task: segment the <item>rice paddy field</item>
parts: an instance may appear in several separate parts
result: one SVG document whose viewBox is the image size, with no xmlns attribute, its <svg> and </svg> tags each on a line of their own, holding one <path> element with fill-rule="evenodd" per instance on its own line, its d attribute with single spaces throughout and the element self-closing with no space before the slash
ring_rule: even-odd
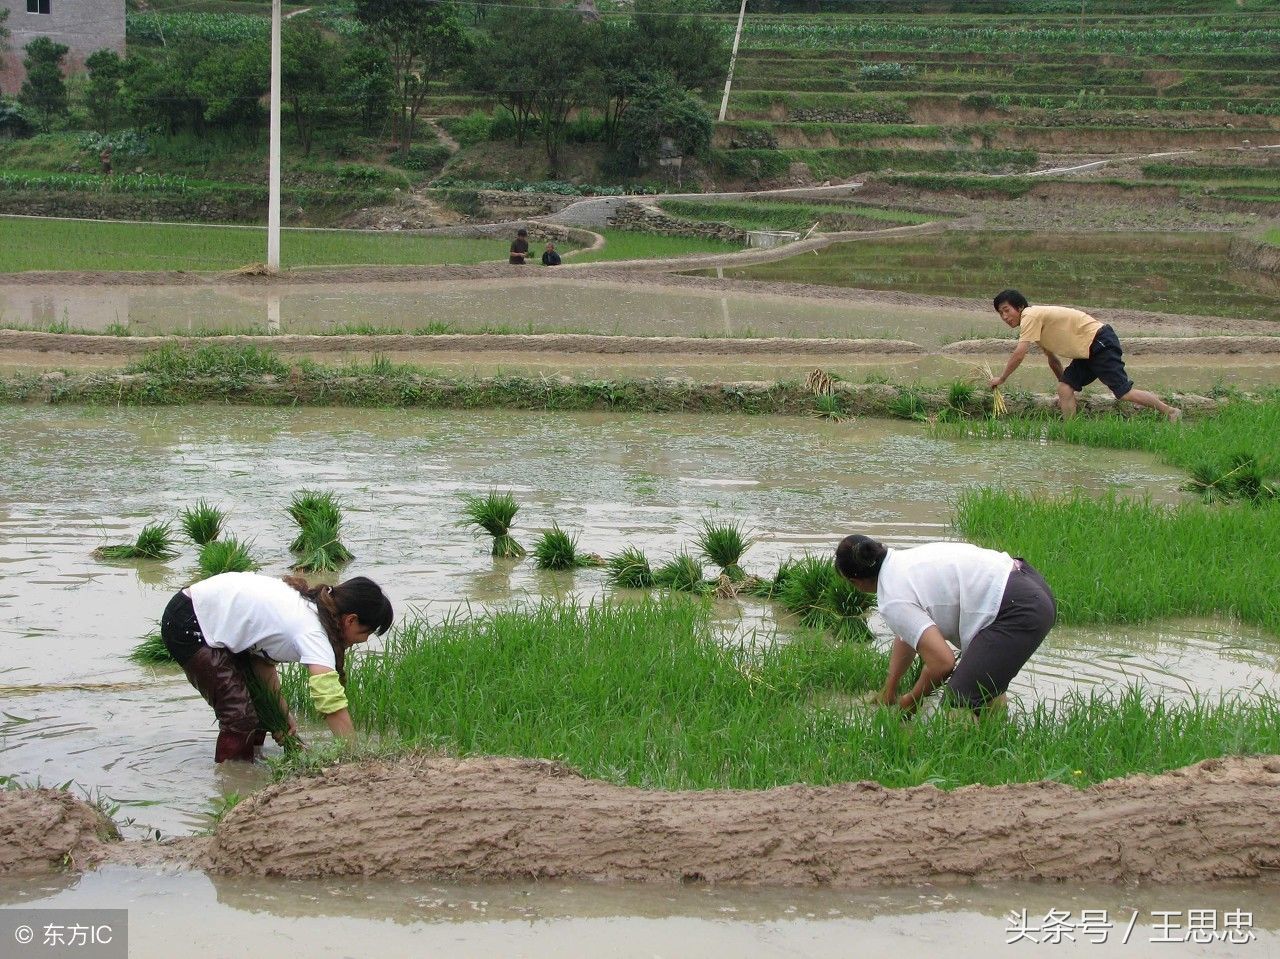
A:
<svg viewBox="0 0 1280 959">
<path fill-rule="evenodd" d="M 814 254 L 763 265 L 724 270 L 727 277 L 768 281 L 795 282 L 968 297 L 990 296 L 1009 286 L 1021 289 L 1033 302 L 1070 304 L 1087 310 L 1091 307 L 1120 307 L 1168 313 L 1232 317 L 1271 321 L 1280 318 L 1280 292 L 1255 274 L 1233 270 L 1228 257 L 1229 236 L 1214 234 L 1050 234 L 1030 232 L 954 232 L 937 236 L 854 242 L 831 246 Z"/>
</svg>

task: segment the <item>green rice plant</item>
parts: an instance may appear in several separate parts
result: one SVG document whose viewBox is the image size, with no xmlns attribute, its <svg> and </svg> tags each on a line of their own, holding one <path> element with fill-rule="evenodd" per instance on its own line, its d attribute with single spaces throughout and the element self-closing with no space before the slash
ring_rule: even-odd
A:
<svg viewBox="0 0 1280 959">
<path fill-rule="evenodd" d="M 972 383 L 965 381 L 955 381 L 949 386 L 947 403 L 949 408 L 961 412 L 966 412 L 973 402 L 976 395 L 976 389 Z"/>
<path fill-rule="evenodd" d="M 605 579 L 610 585 L 620 588 L 642 589 L 654 586 L 654 574 L 647 558 L 641 550 L 635 547 L 627 547 L 620 552 L 607 558 L 605 565 Z"/>
<path fill-rule="evenodd" d="M 539 569 L 556 570 L 563 570 L 587 566 L 601 565 L 601 561 L 596 557 L 578 552 L 577 538 L 561 529 L 554 521 L 552 527 L 543 531 L 533 550 L 535 564 Z"/>
<path fill-rule="evenodd" d="M 259 570 L 261 566 L 252 556 L 247 545 L 233 538 L 222 540 L 215 540 L 204 545 L 200 551 L 198 561 L 200 578 L 204 579 L 227 572 L 251 572 Z"/>
<path fill-rule="evenodd" d="M 925 405 L 922 399 L 914 390 L 907 388 L 901 388 L 897 396 L 889 405 L 890 414 L 899 418 L 913 420 L 924 420 L 926 415 Z"/>
<path fill-rule="evenodd" d="M 776 592 L 777 600 L 806 627 L 828 631 L 841 640 L 870 641 L 871 633 L 865 622 L 865 615 L 872 605 L 874 598 L 861 592 L 837 572 L 831 559 L 806 554 L 794 563 Z"/>
<path fill-rule="evenodd" d="M 835 394 L 815 396 L 813 407 L 810 412 L 818 418 L 836 423 L 843 422 L 848 419 L 849 415 L 845 399 Z"/>
<path fill-rule="evenodd" d="M 194 506 L 184 509 L 180 515 L 180 523 L 188 538 L 198 546 L 202 547 L 214 540 L 219 536 L 226 518 L 223 511 L 201 499 Z"/>
<path fill-rule="evenodd" d="M 464 519 L 461 525 L 474 527 L 487 533 L 493 537 L 492 556 L 517 558 L 526 555 L 526 550 L 511 536 L 511 527 L 519 508 L 512 493 L 491 491 L 484 496 L 465 494 L 463 498 Z"/>
<path fill-rule="evenodd" d="M 756 540 L 745 528 L 736 522 L 717 523 L 704 518 L 699 525 L 697 544 L 701 555 L 714 565 L 733 582 L 741 582 L 745 575 L 740 563 L 742 556 Z"/>
<path fill-rule="evenodd" d="M 770 599 L 777 597 L 783 587 L 794 572 L 799 561 L 789 558 L 783 560 L 772 579 L 764 578 L 757 578 L 747 591 L 749 595 Z"/>
<path fill-rule="evenodd" d="M 353 554 L 341 543 L 342 503 L 333 493 L 311 490 L 301 490 L 293 496 L 288 512 L 300 529 L 289 549 L 299 557 L 293 568 L 314 572 L 335 572 L 353 559 Z"/>
<path fill-rule="evenodd" d="M 1257 457 L 1253 453 L 1237 452 L 1221 460 L 1216 459 L 1198 462 L 1190 467 L 1191 480 L 1183 487 L 1199 494 L 1206 503 L 1221 502 L 1240 499 L 1256 502 L 1277 497 L 1277 484 L 1268 481 Z"/>
<path fill-rule="evenodd" d="M 171 664 L 175 662 L 165 645 L 158 628 L 145 635 L 129 654 L 128 659 L 140 665 L 154 665 Z"/>
<path fill-rule="evenodd" d="M 251 665 L 245 664 L 241 670 L 258 718 L 259 728 L 266 729 L 276 740 L 287 753 L 303 749 L 303 744 L 295 734 L 289 732 L 289 711 L 282 701 L 281 695 L 269 688 L 267 684 L 256 672 Z"/>
<path fill-rule="evenodd" d="M 675 591 L 699 593 L 707 592 L 714 588 L 714 584 L 707 582 L 704 578 L 703 566 L 698 559 L 686 552 L 681 552 L 658 568 L 653 575 L 654 584 L 659 587 Z"/>
<path fill-rule="evenodd" d="M 1075 694 L 975 723 L 945 710 L 904 722 L 897 711 L 853 702 L 883 684 L 888 657 L 871 643 L 840 643 L 810 631 L 788 641 L 765 635 L 730 642 L 717 630 L 710 605 L 678 595 L 581 607 L 563 601 L 452 617 L 440 623 L 409 616 L 389 632 L 384 655 L 355 657 L 348 665 L 348 695 L 360 730 L 384 739 L 429 746 L 452 755 L 559 757 L 587 776 L 649 789 L 767 788 L 794 783 L 822 784 L 868 780 L 899 788 L 929 782 L 946 789 L 968 785 L 1053 780 L 1081 786 L 1132 773 L 1158 773 L 1219 755 L 1280 753 L 1280 702 L 1271 697 L 1173 702 L 1157 699 L 1139 689 Z M 290 700 L 305 705 L 305 675 L 295 670 L 284 677 Z M 297 759 L 307 768 L 322 764 L 309 753 Z"/>
<path fill-rule="evenodd" d="M 952 520 L 958 534 L 971 541 L 1024 557 L 1042 572 L 1057 597 L 1060 623 L 1131 623 L 1178 617 L 1228 616 L 1280 635 L 1280 556 L 1273 545 L 1280 541 L 1280 500 L 1269 499 L 1212 505 L 1189 501 L 1172 507 L 1109 496 L 1096 499 L 1079 493 L 1053 499 L 993 489 L 962 491 Z"/>
<path fill-rule="evenodd" d="M 149 524 L 144 527 L 134 543 L 104 546 L 94 550 L 95 557 L 102 559 L 163 559 L 175 556 L 178 552 L 174 546 L 171 525 L 165 524 Z"/>
</svg>

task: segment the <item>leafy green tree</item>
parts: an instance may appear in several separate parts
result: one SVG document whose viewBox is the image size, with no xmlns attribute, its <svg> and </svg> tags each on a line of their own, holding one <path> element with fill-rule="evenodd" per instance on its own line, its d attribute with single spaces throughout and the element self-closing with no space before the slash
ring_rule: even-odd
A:
<svg viewBox="0 0 1280 959">
<path fill-rule="evenodd" d="M 342 59 L 338 43 L 328 38 L 312 25 L 289 22 L 282 34 L 281 97 L 288 103 L 304 156 L 310 154 L 316 126 L 330 109 L 330 103 L 336 95 Z"/>
<path fill-rule="evenodd" d="M 203 120 L 212 126 L 225 129 L 257 130 L 262 124 L 264 111 L 261 102 L 269 88 L 269 46 L 265 40 L 237 46 L 215 46 L 210 53 L 195 66 L 191 73 L 190 89 L 203 103 Z"/>
<path fill-rule="evenodd" d="M 68 101 L 66 85 L 62 73 L 62 62 L 70 48 L 42 36 L 34 39 L 25 46 L 26 56 L 23 61 L 27 76 L 22 85 L 19 98 L 36 116 L 42 129 L 47 130 L 55 117 L 67 115 Z"/>
<path fill-rule="evenodd" d="M 406 154 L 411 143 L 416 123 L 432 82 L 444 72 L 463 62 L 470 47 L 470 42 L 455 7 L 447 0 L 355 0 L 356 18 L 365 25 L 369 39 L 384 49 L 391 65 L 393 81 L 393 98 L 396 120 L 395 134 L 401 153 Z"/>
<path fill-rule="evenodd" d="M 125 74 L 125 63 L 115 51 L 108 49 L 101 49 L 90 55 L 85 62 L 88 75 L 88 84 L 85 93 L 85 101 L 94 126 L 101 133 L 109 133 L 117 126 L 123 116 L 123 85 Z"/>
<path fill-rule="evenodd" d="M 675 153 L 684 156 L 703 155 L 710 143 L 714 127 L 711 115 L 700 98 L 686 90 L 673 77 L 667 76 L 646 84 L 638 91 L 623 119 L 620 134 L 619 153 L 625 168 L 635 170 L 657 159 L 665 140 L 669 140 Z"/>
<path fill-rule="evenodd" d="M 348 47 L 343 58 L 338 85 L 340 103 L 354 116 L 364 134 L 372 134 L 382 129 L 391 112 L 394 93 L 394 77 L 387 54 L 382 48 L 358 41 Z"/>
</svg>

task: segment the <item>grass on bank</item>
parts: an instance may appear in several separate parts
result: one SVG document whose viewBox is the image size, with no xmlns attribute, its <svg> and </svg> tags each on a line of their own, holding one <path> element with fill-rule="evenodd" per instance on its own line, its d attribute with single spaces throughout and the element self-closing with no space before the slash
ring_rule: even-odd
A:
<svg viewBox="0 0 1280 959">
<path fill-rule="evenodd" d="M 1052 779 L 1082 785 L 1133 772 L 1155 773 L 1219 755 L 1280 750 L 1280 710 L 1274 701 L 1171 704 L 1146 700 L 1138 693 L 1069 698 L 1057 706 L 1039 705 L 1025 715 L 991 718 L 979 724 L 947 714 L 904 722 L 895 711 L 848 704 L 882 682 L 887 659 L 869 643 L 840 644 L 807 633 L 792 641 L 725 645 L 712 626 L 708 604 L 687 598 L 667 597 L 578 608 L 561 602 L 458 618 L 437 625 L 411 618 L 392 631 L 384 654 L 351 657 L 348 668 L 353 717 L 367 731 L 460 755 L 506 755 L 561 759 L 590 776 L 636 786 L 660 788 L 764 788 L 790 783 L 822 784 L 870 779 L 895 787 L 933 783 L 943 787 Z M 284 684 L 292 701 L 306 704 L 301 672 L 290 671 Z"/>
<path fill-rule="evenodd" d="M 606 245 L 602 250 L 579 253 L 565 263 L 581 263 L 638 259 L 662 259 L 681 256 L 722 254 L 742 251 L 744 247 L 740 244 L 704 238 L 673 236 L 615 229 L 602 229 L 596 231 L 605 237 Z"/>
<path fill-rule="evenodd" d="M 816 225 L 821 231 L 860 230 L 919 224 L 939 218 L 931 215 L 865 206 L 744 201 L 663 200 L 662 209 L 677 216 L 695 220 L 721 222 L 746 230 L 772 230 L 807 231 Z"/>
</svg>

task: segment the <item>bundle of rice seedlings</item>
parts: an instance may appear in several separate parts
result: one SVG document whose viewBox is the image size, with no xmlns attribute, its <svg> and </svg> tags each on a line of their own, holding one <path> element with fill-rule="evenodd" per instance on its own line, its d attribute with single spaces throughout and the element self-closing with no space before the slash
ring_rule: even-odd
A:
<svg viewBox="0 0 1280 959">
<path fill-rule="evenodd" d="M 1253 454 L 1241 452 L 1232 455 L 1225 461 L 1203 461 L 1192 465 L 1190 469 L 1191 479 L 1183 488 L 1199 494 L 1206 503 L 1223 502 L 1238 499 L 1247 499 L 1255 502 L 1276 497 L 1276 485 L 1268 482 L 1261 464 Z"/>
<path fill-rule="evenodd" d="M 920 396 L 913 389 L 901 389 L 897 397 L 889 404 L 889 410 L 893 415 L 903 419 L 920 420 L 925 419 L 925 405 Z"/>
<path fill-rule="evenodd" d="M 833 378 L 821 368 L 815 368 L 806 377 L 804 384 L 806 390 L 815 394 L 820 397 L 832 395 L 833 389 Z"/>
<path fill-rule="evenodd" d="M 463 507 L 465 518 L 461 524 L 485 531 L 493 537 L 492 556 L 517 558 L 525 555 L 526 551 L 511 535 L 511 527 L 519 508 L 512 494 L 492 491 L 482 497 L 469 494 L 463 495 Z"/>
<path fill-rule="evenodd" d="M 965 412 L 974 399 L 976 391 L 972 383 L 962 380 L 951 383 L 948 392 L 948 408 L 960 412 Z"/>
<path fill-rule="evenodd" d="M 704 518 L 700 523 L 697 542 L 701 555 L 720 569 L 732 582 L 740 582 L 745 575 L 740 565 L 742 555 L 756 540 L 737 522 L 716 523 Z"/>
<path fill-rule="evenodd" d="M 247 546 L 234 538 L 223 540 L 216 540 L 206 543 L 201 549 L 198 561 L 201 580 L 227 572 L 250 572 L 259 570 L 261 566 L 251 555 Z"/>
<path fill-rule="evenodd" d="M 173 544 L 173 538 L 170 524 L 149 524 L 144 527 L 134 543 L 100 547 L 93 552 L 95 557 L 105 559 L 135 559 L 139 558 L 156 559 L 170 558 L 178 553 Z"/>
<path fill-rule="evenodd" d="M 578 553 L 577 538 L 564 531 L 554 522 L 551 528 L 543 531 L 533 550 L 535 564 L 539 569 L 556 570 L 570 569 L 592 564 L 591 558 Z"/>
<path fill-rule="evenodd" d="M 244 677 L 261 727 L 271 733 L 287 754 L 304 748 L 301 740 L 295 735 L 289 733 L 289 715 L 281 701 L 279 694 L 271 690 L 250 665 L 246 664 L 241 671 Z"/>
<path fill-rule="evenodd" d="M 1007 415 L 1007 406 L 1002 387 L 995 387 L 992 391 L 992 415 L 998 419 Z M 981 377 L 985 384 L 996 376 L 988 363 L 975 368 L 974 375 Z"/>
<path fill-rule="evenodd" d="M 342 518 L 340 501 L 332 493 L 303 490 L 295 494 L 287 510 L 301 530 L 289 548 L 298 556 L 294 569 L 313 572 L 334 572 L 353 559 L 353 555 L 340 541 Z"/>
<path fill-rule="evenodd" d="M 706 592 L 715 585 L 707 583 L 703 577 L 703 566 L 695 557 L 686 552 L 681 552 L 654 572 L 653 579 L 656 586 L 673 590 L 691 592 Z"/>
<path fill-rule="evenodd" d="M 755 596 L 763 598 L 775 598 L 794 571 L 798 561 L 790 559 L 786 559 L 781 562 L 775 575 L 772 579 L 753 577 L 748 577 L 753 581 L 743 591 Z"/>
<path fill-rule="evenodd" d="M 812 415 L 825 420 L 838 423 L 843 422 L 849 418 L 842 398 L 832 394 L 819 395 L 815 398 L 814 405 L 810 411 Z"/>
<path fill-rule="evenodd" d="M 871 638 L 863 616 L 872 604 L 872 597 L 859 591 L 836 571 L 833 560 L 807 554 L 795 563 L 776 593 L 777 598 L 786 609 L 796 615 L 802 624 L 809 627 L 829 631 L 838 638 L 847 640 Z"/>
<path fill-rule="evenodd" d="M 158 628 L 144 636 L 129 654 L 128 658 L 139 665 L 155 665 L 170 664 L 174 661 L 162 639 Z"/>
<path fill-rule="evenodd" d="M 180 516 L 180 523 L 188 538 L 198 546 L 203 546 L 217 539 L 225 521 L 225 514 L 218 508 L 201 499 L 193 506 L 183 510 Z"/>
<path fill-rule="evenodd" d="M 636 547 L 627 547 L 623 551 L 607 558 L 605 578 L 610 585 L 621 588 L 648 588 L 654 585 L 654 575 L 649 562 L 644 553 Z"/>
</svg>

